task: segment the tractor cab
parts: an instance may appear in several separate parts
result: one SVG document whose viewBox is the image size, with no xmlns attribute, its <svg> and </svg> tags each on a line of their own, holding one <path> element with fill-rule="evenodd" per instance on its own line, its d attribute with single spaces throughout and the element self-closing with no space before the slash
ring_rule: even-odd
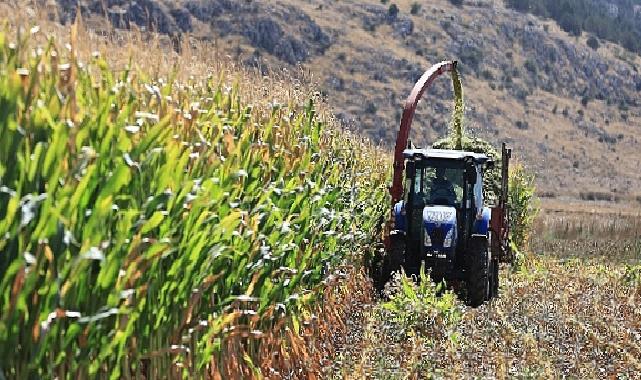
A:
<svg viewBox="0 0 641 380">
<path fill-rule="evenodd" d="M 484 207 L 483 196 L 483 169 L 493 164 L 486 155 L 471 152 L 435 149 L 406 149 L 404 153 L 405 163 L 405 183 L 403 197 L 395 206 L 395 226 L 396 232 L 404 235 L 406 251 L 405 267 L 407 271 L 416 273 L 423 262 L 439 277 L 446 276 L 450 278 L 454 267 L 463 267 L 455 264 L 462 258 L 470 237 L 475 234 L 487 234 L 491 209 Z"/>
</svg>

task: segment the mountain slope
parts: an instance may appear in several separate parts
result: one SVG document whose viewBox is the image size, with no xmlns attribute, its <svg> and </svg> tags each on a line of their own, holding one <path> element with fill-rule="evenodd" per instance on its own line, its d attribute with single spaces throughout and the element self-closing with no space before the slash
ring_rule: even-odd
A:
<svg viewBox="0 0 641 380">
<path fill-rule="evenodd" d="M 133 23 L 174 35 L 189 33 L 190 37 L 215 41 L 220 52 L 237 58 L 246 64 L 260 66 L 264 71 L 296 70 L 298 62 L 317 79 L 339 118 L 383 144 L 391 146 L 395 139 L 403 101 L 417 78 L 433 63 L 446 59 L 460 59 L 466 93 L 466 125 L 476 134 L 495 142 L 506 141 L 513 145 L 518 154 L 537 175 L 541 193 L 550 196 L 562 196 L 634 199 L 640 192 L 641 179 L 636 162 L 640 156 L 638 134 L 641 117 L 641 75 L 638 71 L 641 58 L 620 46 L 602 40 L 596 51 L 587 45 L 588 35 L 576 37 L 565 32 L 554 22 L 506 8 L 502 1 L 483 0 L 465 1 L 458 7 L 447 0 L 437 0 L 423 5 L 409 0 L 397 0 L 384 5 L 379 1 L 288 0 L 266 1 L 197 0 L 128 2 L 112 0 L 104 2 L 89 2 L 83 8 L 88 15 L 106 14 L 113 25 L 128 27 Z M 419 145 L 428 144 L 445 133 L 451 110 L 451 91 L 445 79 L 429 91 L 416 119 L 412 139 Z M 75 8 L 65 0 L 59 0 L 57 12 L 63 21 L 72 19 Z"/>
</svg>

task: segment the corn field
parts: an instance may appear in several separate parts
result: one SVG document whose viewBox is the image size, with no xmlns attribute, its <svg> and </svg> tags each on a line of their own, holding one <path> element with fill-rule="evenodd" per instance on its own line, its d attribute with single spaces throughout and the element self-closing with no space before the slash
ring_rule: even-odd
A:
<svg viewBox="0 0 641 380">
<path fill-rule="evenodd" d="M 174 77 L 155 77 L 132 67 L 123 71 L 114 71 L 99 53 L 84 63 L 75 57 L 74 43 L 67 47 L 53 39 L 41 46 L 24 35 L 11 42 L 6 31 L 0 35 L 0 339 L 0 374 L 8 378 L 239 378 L 274 376 L 306 377 L 318 366 L 314 338 L 322 327 L 324 303 L 333 296 L 338 269 L 372 251 L 379 238 L 381 217 L 387 209 L 387 157 L 366 141 L 332 127 L 317 114 L 313 94 L 304 105 L 295 102 L 254 105 L 242 102 L 241 86 L 222 74 L 180 81 Z"/>
</svg>

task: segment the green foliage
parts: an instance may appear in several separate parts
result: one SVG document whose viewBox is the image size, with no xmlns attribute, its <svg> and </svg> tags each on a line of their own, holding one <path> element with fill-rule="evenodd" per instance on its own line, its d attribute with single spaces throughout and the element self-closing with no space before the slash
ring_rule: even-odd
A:
<svg viewBox="0 0 641 380">
<path fill-rule="evenodd" d="M 450 327 L 456 325 L 463 315 L 455 295 L 451 290 L 445 291 L 443 283 L 435 284 L 422 268 L 417 282 L 401 273 L 397 273 L 386 290 L 389 300 L 383 304 L 383 308 L 389 313 L 387 317 L 395 323 L 404 337 L 415 334 L 426 336 L 436 339 Z"/>
<path fill-rule="evenodd" d="M 623 280 L 626 284 L 639 287 L 641 292 L 641 265 L 626 265 L 625 274 L 624 272 Z"/>
<path fill-rule="evenodd" d="M 509 219 L 511 232 L 510 236 L 513 250 L 515 248 L 519 251 L 526 251 L 533 223 L 539 211 L 538 199 L 535 194 L 534 175 L 528 173 L 522 165 L 516 163 L 510 168 L 509 179 L 508 203 L 509 209 Z"/>
<path fill-rule="evenodd" d="M 389 6 L 388 11 L 388 16 L 393 19 L 397 17 L 400 11 L 397 5 L 393 3 Z"/>
<path fill-rule="evenodd" d="M 242 102 L 241 86 L 231 84 L 222 74 L 185 82 L 150 79 L 144 72 L 111 70 L 99 56 L 83 64 L 65 57 L 53 41 L 43 50 L 30 49 L 27 39 L 10 46 L 0 33 L 0 291 L 0 371 L 12 378 L 51 378 L 63 374 L 69 378 L 119 378 L 138 370 L 143 358 L 147 367 L 167 371 L 178 362 L 190 378 L 221 367 L 238 353 L 227 351 L 232 331 L 245 331 L 251 336 L 242 347 L 249 368 L 260 352 L 261 334 L 282 334 L 287 328 L 297 334 L 306 311 L 320 301 L 327 270 L 346 261 L 354 253 L 366 253 L 373 244 L 381 215 L 387 211 L 386 162 L 365 141 L 329 128 L 319 118 L 313 102 L 251 106 Z"/>
<path fill-rule="evenodd" d="M 454 143 L 456 149 L 461 150 L 462 148 L 462 142 L 464 134 L 464 128 L 463 124 L 464 118 L 464 104 L 463 91 L 458 71 L 455 67 L 452 72 L 452 81 L 454 90 L 455 100 L 450 135 L 453 139 Z"/>
<path fill-rule="evenodd" d="M 496 163 L 495 167 L 485 172 L 484 185 L 484 197 L 489 203 L 497 200 L 500 193 L 500 155 L 490 142 L 474 137 L 470 138 L 465 134 L 464 121 L 464 97 L 459 72 L 455 69 L 452 73 L 452 80 L 455 98 L 453 113 L 448 136 L 433 143 L 432 147 L 438 149 L 449 149 L 462 150 L 485 154 Z"/>
</svg>

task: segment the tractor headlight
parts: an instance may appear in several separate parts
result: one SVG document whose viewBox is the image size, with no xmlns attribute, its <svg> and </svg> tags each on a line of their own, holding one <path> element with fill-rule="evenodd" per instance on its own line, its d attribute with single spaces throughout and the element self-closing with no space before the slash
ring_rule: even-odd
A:
<svg viewBox="0 0 641 380">
<path fill-rule="evenodd" d="M 443 245 L 444 248 L 451 248 L 452 244 L 452 243 L 454 228 L 451 228 L 447 233 L 444 240 Z"/>
<path fill-rule="evenodd" d="M 424 246 L 427 247 L 431 247 L 432 245 L 431 239 L 429 233 L 426 231 L 424 231 Z"/>
</svg>

